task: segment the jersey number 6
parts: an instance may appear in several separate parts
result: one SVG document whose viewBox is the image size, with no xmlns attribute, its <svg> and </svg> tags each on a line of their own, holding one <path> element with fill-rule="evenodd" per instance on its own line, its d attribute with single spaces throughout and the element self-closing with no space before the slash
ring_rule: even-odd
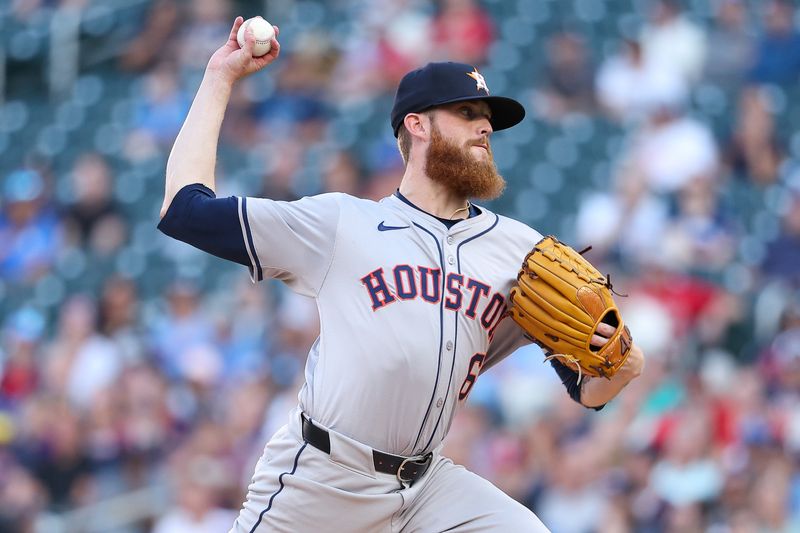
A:
<svg viewBox="0 0 800 533">
<path fill-rule="evenodd" d="M 486 354 L 484 353 L 475 353 L 472 357 L 469 364 L 469 372 L 464 381 L 460 389 L 459 396 L 459 401 L 465 400 L 475 383 L 485 360 Z"/>
</svg>

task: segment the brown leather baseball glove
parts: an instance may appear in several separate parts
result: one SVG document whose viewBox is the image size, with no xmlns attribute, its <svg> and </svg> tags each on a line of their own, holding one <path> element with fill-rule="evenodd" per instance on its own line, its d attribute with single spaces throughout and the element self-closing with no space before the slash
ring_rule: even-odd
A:
<svg viewBox="0 0 800 533">
<path fill-rule="evenodd" d="M 579 253 L 552 236 L 547 236 L 537 243 L 524 260 L 515 285 L 511 290 L 509 314 L 526 332 L 530 338 L 549 353 L 548 358 L 558 357 L 567 366 L 580 374 L 610 378 L 616 373 L 626 360 L 632 344 L 631 333 L 624 323 L 612 296 L 612 289 L 609 279 L 603 275 Z M 601 321 L 616 328 L 610 339 L 601 347 L 591 345 L 591 340 Z"/>
</svg>

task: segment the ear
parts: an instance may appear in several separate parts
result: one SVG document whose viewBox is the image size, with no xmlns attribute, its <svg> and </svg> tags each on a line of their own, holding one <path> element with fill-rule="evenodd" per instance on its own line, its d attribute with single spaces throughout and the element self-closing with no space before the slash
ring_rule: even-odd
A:
<svg viewBox="0 0 800 533">
<path fill-rule="evenodd" d="M 404 124 L 406 128 L 413 137 L 420 138 L 424 140 L 428 140 L 430 133 L 430 120 L 426 115 L 419 113 L 408 113 L 404 119 Z"/>
</svg>

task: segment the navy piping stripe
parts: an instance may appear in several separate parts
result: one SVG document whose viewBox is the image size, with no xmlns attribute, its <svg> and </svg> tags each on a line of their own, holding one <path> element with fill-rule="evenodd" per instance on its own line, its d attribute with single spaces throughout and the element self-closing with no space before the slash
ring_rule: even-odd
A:
<svg viewBox="0 0 800 533">
<path fill-rule="evenodd" d="M 454 366 L 457 352 L 458 332 L 458 321 L 456 319 L 452 354 L 453 354 L 451 365 L 450 377 L 446 391 L 443 405 L 447 405 L 447 401 L 452 383 L 452 379 L 454 370 Z M 482 232 L 461 242 L 456 248 L 457 268 L 457 273 L 462 275 L 460 263 L 460 250 L 461 246 L 491 231 L 499 223 L 499 216 L 495 214 L 495 220 L 494 224 Z M 430 439 L 425 448 L 427 448 L 431 443 L 435 435 L 445 409 L 442 409 L 439 414 L 439 418 L 431 434 Z"/>
<path fill-rule="evenodd" d="M 414 449 L 416 449 L 421 437 L 432 408 L 438 387 L 438 383 L 441 371 L 442 361 L 443 329 L 443 312 L 444 296 L 446 272 L 445 271 L 442 247 L 434 234 L 424 227 L 413 221 L 414 226 L 418 227 L 430 235 L 435 241 L 439 254 L 440 259 L 441 277 L 442 285 L 440 295 L 440 339 L 436 380 L 425 416 L 422 423 L 416 439 L 414 443 Z"/>
<path fill-rule="evenodd" d="M 280 487 L 270 498 L 267 508 L 261 512 L 257 521 L 251 529 L 249 533 L 254 533 L 265 515 L 271 508 L 275 497 L 284 489 L 283 476 L 287 474 L 294 475 L 298 465 L 299 457 L 307 445 L 305 441 L 296 455 L 291 472 L 285 472 L 279 475 L 279 480 Z"/>
<path fill-rule="evenodd" d="M 263 274 L 258 255 L 255 249 L 247 212 L 246 197 L 242 197 L 242 211 L 249 248 L 252 252 L 252 255 L 255 261 L 255 267 L 257 272 L 255 276 L 258 282 L 263 280 Z"/>
<path fill-rule="evenodd" d="M 495 222 L 488 228 L 482 232 L 461 242 L 457 247 L 456 253 L 458 261 L 458 270 L 459 274 L 461 273 L 460 264 L 460 249 L 463 245 L 484 235 L 493 229 L 498 225 L 499 221 L 499 216 L 495 213 Z"/>
</svg>

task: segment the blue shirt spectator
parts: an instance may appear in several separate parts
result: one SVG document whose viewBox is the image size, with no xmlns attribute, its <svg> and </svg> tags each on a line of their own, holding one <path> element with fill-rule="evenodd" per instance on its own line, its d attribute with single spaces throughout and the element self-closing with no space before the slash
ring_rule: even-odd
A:
<svg viewBox="0 0 800 533">
<path fill-rule="evenodd" d="M 0 242 L 4 243 L 0 249 L 0 278 L 14 282 L 24 282 L 36 280 L 49 269 L 55 258 L 60 240 L 59 224 L 55 213 L 48 208 L 44 200 L 44 180 L 38 172 L 26 169 L 15 171 L 8 175 L 3 183 L 2 194 L 3 209 L 0 213 Z"/>
<path fill-rule="evenodd" d="M 754 64 L 749 76 L 751 81 L 758 83 L 790 84 L 796 81 L 800 72 L 800 35 L 794 28 L 794 8 L 790 3 L 783 0 L 774 0 L 766 6 L 765 21 L 765 33 L 761 38 L 757 48 Z"/>
</svg>

